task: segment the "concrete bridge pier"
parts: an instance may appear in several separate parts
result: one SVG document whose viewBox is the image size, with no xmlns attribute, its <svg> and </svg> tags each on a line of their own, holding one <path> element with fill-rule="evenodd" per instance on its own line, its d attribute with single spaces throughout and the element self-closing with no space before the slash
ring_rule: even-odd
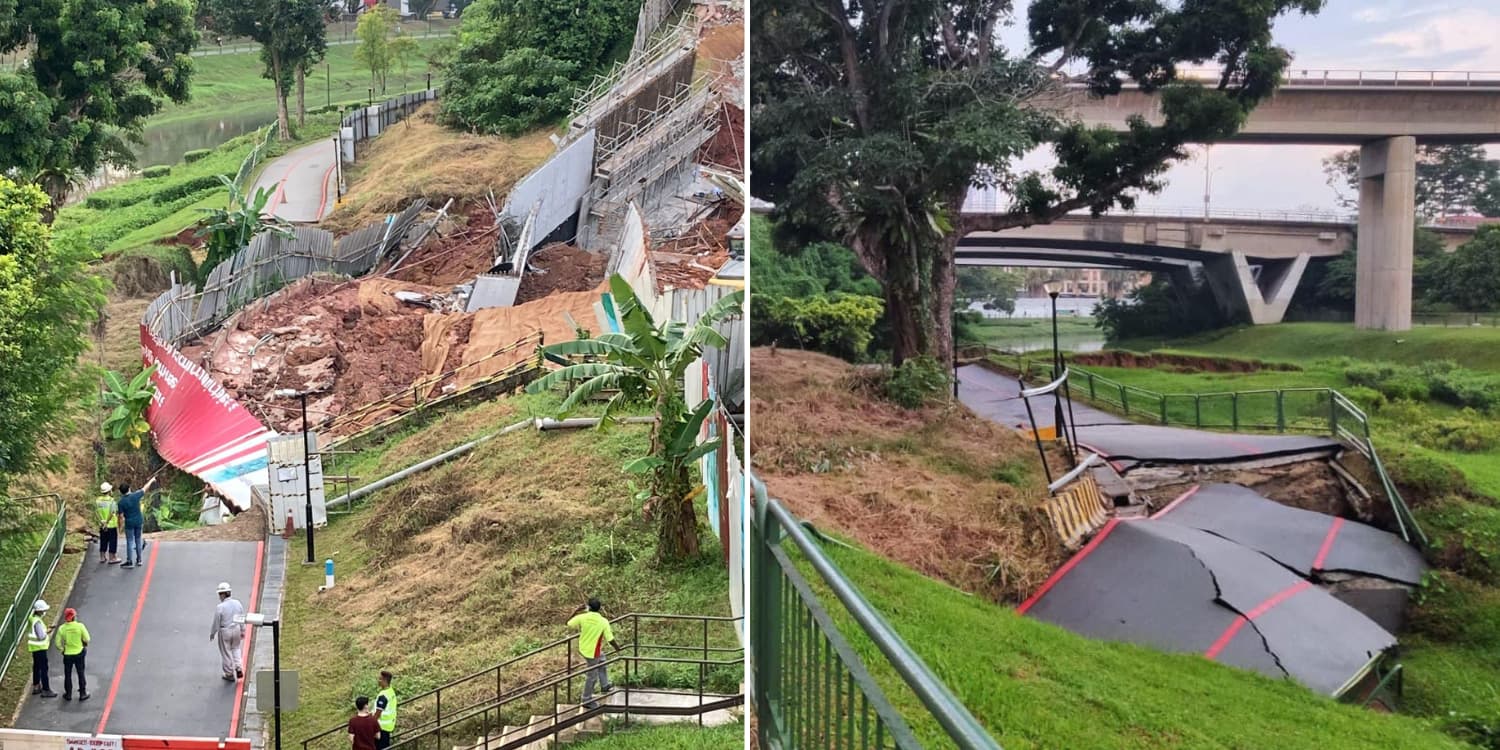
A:
<svg viewBox="0 0 1500 750">
<path fill-rule="evenodd" d="M 1357 328 L 1402 331 L 1411 329 L 1413 246 L 1415 223 L 1416 138 L 1409 136 L 1398 136 L 1362 144 L 1360 154 L 1360 191 L 1358 224 L 1355 320 Z"/>
<path fill-rule="evenodd" d="M 1281 322 L 1310 258 L 1309 253 L 1303 252 L 1291 258 L 1261 260 L 1257 275 L 1244 252 L 1233 250 L 1207 260 L 1204 265 L 1204 274 L 1220 306 L 1228 313 L 1241 315 L 1257 326 Z"/>
</svg>

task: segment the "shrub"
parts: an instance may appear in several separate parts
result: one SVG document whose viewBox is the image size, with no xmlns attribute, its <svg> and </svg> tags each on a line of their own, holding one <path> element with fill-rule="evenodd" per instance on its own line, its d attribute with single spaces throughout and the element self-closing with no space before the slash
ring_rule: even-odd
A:
<svg viewBox="0 0 1500 750">
<path fill-rule="evenodd" d="M 1377 390 L 1363 386 L 1354 386 L 1341 390 L 1342 394 L 1366 411 L 1378 412 L 1385 408 L 1388 402 L 1384 394 Z"/>
<path fill-rule="evenodd" d="M 144 168 L 141 172 L 141 176 L 146 179 L 153 179 L 168 176 L 171 171 L 171 167 L 167 165 L 158 165 Z"/>
<path fill-rule="evenodd" d="M 1417 443 L 1430 449 L 1470 453 L 1485 452 L 1500 444 L 1500 427 L 1483 417 L 1471 408 L 1465 408 L 1457 415 L 1440 418 L 1404 422 L 1415 427 L 1410 434 Z"/>
<path fill-rule="evenodd" d="M 883 387 L 884 398 L 909 409 L 918 408 L 947 397 L 952 382 L 950 373 L 947 367 L 932 357 L 923 355 L 906 361 L 891 371 Z"/>
<path fill-rule="evenodd" d="M 578 68 L 572 63 L 551 57 L 536 49 L 524 48 L 510 51 L 498 60 L 459 58 L 447 67 L 446 95 L 441 99 L 442 120 L 452 126 L 476 132 L 516 136 L 556 120 L 567 114 L 575 87 L 574 78 Z"/>
<path fill-rule="evenodd" d="M 1438 565 L 1480 582 L 1493 586 L 1500 583 L 1500 509 L 1467 501 L 1456 497 L 1450 497 L 1429 507 L 1417 510 L 1417 518 L 1433 544 L 1430 555 Z"/>
<path fill-rule="evenodd" d="M 159 204 L 171 203 L 190 196 L 200 197 L 199 194 L 217 191 L 223 187 L 217 175 L 204 175 L 189 179 L 161 190 L 152 197 L 153 202 Z"/>
<path fill-rule="evenodd" d="M 208 156 L 213 151 L 210 149 L 196 149 L 185 152 L 182 156 L 183 163 L 190 164 L 200 160 Z"/>
<path fill-rule="evenodd" d="M 752 309 L 752 321 L 756 328 L 755 338 L 760 341 L 781 343 L 819 351 L 849 360 L 862 359 L 874 335 L 874 326 L 882 314 L 883 302 L 878 298 L 860 295 L 837 294 L 829 295 L 820 294 L 804 298 L 773 298 Z"/>
</svg>

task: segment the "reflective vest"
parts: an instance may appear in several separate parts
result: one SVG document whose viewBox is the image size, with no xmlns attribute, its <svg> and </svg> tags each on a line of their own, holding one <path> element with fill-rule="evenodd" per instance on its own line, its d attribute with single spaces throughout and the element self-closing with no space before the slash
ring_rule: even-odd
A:
<svg viewBox="0 0 1500 750">
<path fill-rule="evenodd" d="M 106 495 L 101 495 L 96 500 L 96 513 L 99 522 L 102 529 L 111 529 L 116 528 L 116 516 L 117 508 L 116 501 L 112 498 Z"/>
<path fill-rule="evenodd" d="M 30 619 L 27 640 L 28 652 L 46 651 L 50 646 L 50 636 L 47 632 L 40 616 L 33 614 Z M 43 638 L 39 641 L 35 640 L 35 631 L 38 626 L 42 626 Z"/>
<path fill-rule="evenodd" d="M 383 697 L 386 701 L 386 706 L 379 711 L 378 724 L 381 730 L 389 733 L 395 730 L 397 715 L 397 698 L 392 688 L 387 687 L 377 694 L 377 700 Z"/>
<path fill-rule="evenodd" d="M 86 647 L 85 643 L 90 639 L 88 630 L 82 623 L 75 620 L 71 622 L 66 622 L 59 626 L 55 633 L 60 649 L 65 656 L 72 656 L 82 653 Z"/>
</svg>

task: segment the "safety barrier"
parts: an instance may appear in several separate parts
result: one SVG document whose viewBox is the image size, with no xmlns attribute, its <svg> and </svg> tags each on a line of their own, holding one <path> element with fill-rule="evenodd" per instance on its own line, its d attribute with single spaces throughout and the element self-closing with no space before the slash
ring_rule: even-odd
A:
<svg viewBox="0 0 1500 750">
<path fill-rule="evenodd" d="M 4 675 L 22 641 L 26 623 L 33 611 L 32 606 L 35 600 L 41 597 L 60 559 L 66 535 L 66 508 L 63 500 L 56 492 L 4 500 L 7 504 L 50 497 L 55 500 L 55 516 L 39 550 L 11 603 L 0 628 L 0 679 Z"/>
<path fill-rule="evenodd" d="M 349 148 L 343 160 L 352 161 L 357 160 L 362 142 L 378 135 L 391 125 L 403 120 L 422 106 L 438 97 L 438 92 L 434 88 L 400 95 L 376 104 L 357 107 L 340 120 L 339 148 L 342 153 L 346 143 Z"/>
<path fill-rule="evenodd" d="M 273 123 L 263 129 L 257 143 L 251 151 L 242 162 L 233 180 L 234 184 L 242 190 L 249 190 L 250 186 L 249 180 L 255 169 L 264 158 L 279 128 L 278 123 Z"/>
<path fill-rule="evenodd" d="M 872 643 L 954 745 L 961 750 L 1000 750 L 999 745 L 832 562 L 791 512 L 769 496 L 760 480 L 753 480 L 755 509 L 751 530 L 752 678 L 753 701 L 761 746 L 791 750 L 835 747 L 916 749 L 921 747 L 905 717 L 896 709 L 830 615 L 828 604 L 836 603 Z M 832 593 L 833 602 L 813 590 L 815 585 Z M 815 583 L 802 573 L 804 566 L 812 568 Z"/>
<path fill-rule="evenodd" d="M 90 734 L 33 730 L 11 729 L 0 729 L 0 746 L 8 750 L 252 750 L 253 745 L 250 739 L 167 736 Z"/>
<path fill-rule="evenodd" d="M 1373 444 L 1368 416 L 1352 401 L 1334 388 L 1314 387 L 1205 393 L 1167 394 L 1124 384 L 1072 366 L 1063 371 L 1077 392 L 1095 403 L 1127 416 L 1161 424 L 1209 430 L 1293 432 L 1326 434 L 1351 446 L 1370 462 L 1392 509 L 1400 533 L 1405 540 L 1425 547 L 1428 541 L 1383 464 Z M 1017 369 L 1022 379 L 1033 377 L 1050 378 L 1054 370 L 1052 363 L 1019 358 Z"/>
<path fill-rule="evenodd" d="M 1093 454 L 1050 487 L 1052 494 L 1043 501 L 1043 509 L 1065 547 L 1075 549 L 1081 544 L 1084 538 L 1100 528 L 1107 522 L 1110 505 L 1105 499 L 1089 469 L 1099 461 L 1098 454 Z"/>
<path fill-rule="evenodd" d="M 743 677 L 743 647 L 712 645 L 717 642 L 737 642 L 721 633 L 715 639 L 712 627 L 734 629 L 741 617 L 631 613 L 610 620 L 622 650 L 608 654 L 607 664 L 625 669 L 613 678 L 625 703 L 581 711 L 574 708 L 588 668 L 578 653 L 577 636 L 560 639 L 477 672 L 401 700 L 401 721 L 390 748 L 444 750 L 470 746 L 471 738 L 484 738 L 473 746 L 491 750 L 512 750 L 563 732 L 604 714 L 625 713 L 627 722 L 632 715 L 696 715 L 743 705 L 744 698 L 737 688 Z M 681 672 L 692 670 L 697 705 L 684 708 L 628 704 L 631 694 L 668 692 L 640 687 L 665 673 L 681 685 Z M 302 750 L 342 750 L 348 744 L 346 725 L 340 724 L 301 741 Z M 522 727 L 522 732 L 501 733 L 507 725 Z M 545 723 L 528 721 L 531 716 L 546 717 Z M 729 692 L 710 691 L 715 683 Z"/>
</svg>

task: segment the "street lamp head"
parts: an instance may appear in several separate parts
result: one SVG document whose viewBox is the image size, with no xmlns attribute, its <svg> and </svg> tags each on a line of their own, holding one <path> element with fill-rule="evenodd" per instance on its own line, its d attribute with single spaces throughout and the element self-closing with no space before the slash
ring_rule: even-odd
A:
<svg viewBox="0 0 1500 750">
<path fill-rule="evenodd" d="M 264 613 L 247 613 L 243 616 L 245 624 L 256 626 L 262 625 L 266 623 L 266 619 Z"/>
<path fill-rule="evenodd" d="M 272 396 L 279 398 L 294 398 L 303 394 L 295 389 L 286 389 L 284 388 L 273 391 Z"/>
<path fill-rule="evenodd" d="M 1063 285 L 1061 281 L 1055 279 L 1047 281 L 1042 285 L 1049 297 L 1056 298 L 1062 290 Z"/>
</svg>

